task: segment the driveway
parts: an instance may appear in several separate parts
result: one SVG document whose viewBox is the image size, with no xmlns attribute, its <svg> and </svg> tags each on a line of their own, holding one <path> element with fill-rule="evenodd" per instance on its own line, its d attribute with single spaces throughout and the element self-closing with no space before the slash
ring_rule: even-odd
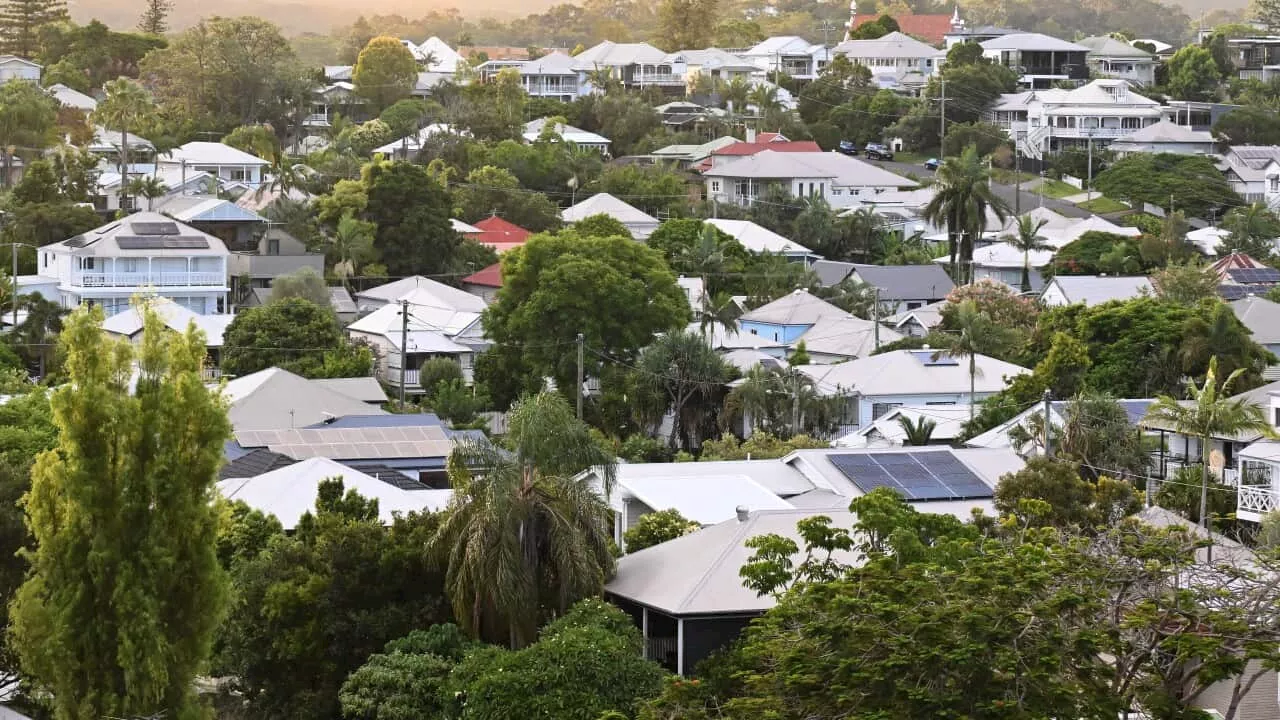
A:
<svg viewBox="0 0 1280 720">
<path fill-rule="evenodd" d="M 1084 218 L 1092 215 L 1089 211 L 1082 209 L 1071 203 L 1046 197 L 1024 190 L 1020 194 L 1020 208 L 1024 212 L 1037 207 L 1046 207 L 1066 217 Z M 891 172 L 905 176 L 909 174 L 922 179 L 932 174 L 921 165 L 891 161 L 866 161 L 872 164 L 877 165 Z M 1019 204 L 1015 202 L 1015 186 L 996 183 L 992 187 L 995 194 L 1007 202 L 1011 209 Z"/>
</svg>

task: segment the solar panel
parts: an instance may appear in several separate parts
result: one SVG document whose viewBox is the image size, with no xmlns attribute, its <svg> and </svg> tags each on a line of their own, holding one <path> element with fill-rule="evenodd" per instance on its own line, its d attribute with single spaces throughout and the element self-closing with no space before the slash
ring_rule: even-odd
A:
<svg viewBox="0 0 1280 720">
<path fill-rule="evenodd" d="M 1240 299 L 1246 297 L 1249 293 L 1250 289 L 1239 285 L 1230 285 L 1222 284 L 1218 286 L 1218 293 L 1224 300 L 1231 301 Z"/>
<path fill-rule="evenodd" d="M 910 353 L 920 362 L 926 366 L 955 366 L 960 363 L 957 359 L 943 350 L 911 350 Z"/>
<path fill-rule="evenodd" d="M 137 235 L 146 236 L 175 236 L 181 233 L 176 223 L 172 222 L 132 222 L 131 226 L 133 230 Z"/>
<path fill-rule="evenodd" d="M 831 463 L 865 494 L 879 487 L 890 487 L 910 501 L 985 499 L 992 497 L 992 489 L 950 451 L 928 452 L 883 452 L 860 454 L 841 454 L 828 456 Z"/>
<path fill-rule="evenodd" d="M 1280 283 L 1280 271 L 1274 268 L 1264 267 L 1258 267 L 1256 268 L 1233 268 L 1227 270 L 1229 276 L 1237 282 L 1247 284 L 1270 283 Z"/>
<path fill-rule="evenodd" d="M 209 245 L 207 238 L 158 237 L 153 236 L 149 237 L 118 237 L 116 241 L 121 250 L 168 249 L 207 249 Z"/>
</svg>

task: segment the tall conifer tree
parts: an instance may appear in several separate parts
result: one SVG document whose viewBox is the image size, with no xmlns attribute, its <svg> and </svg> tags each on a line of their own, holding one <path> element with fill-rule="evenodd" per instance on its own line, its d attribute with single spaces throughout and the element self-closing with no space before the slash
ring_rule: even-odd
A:
<svg viewBox="0 0 1280 720">
<path fill-rule="evenodd" d="M 8 53 L 31 60 L 39 53 L 39 30 L 49 24 L 66 21 L 69 17 L 65 0 L 4 0 L 0 7 L 0 46 Z"/>
</svg>

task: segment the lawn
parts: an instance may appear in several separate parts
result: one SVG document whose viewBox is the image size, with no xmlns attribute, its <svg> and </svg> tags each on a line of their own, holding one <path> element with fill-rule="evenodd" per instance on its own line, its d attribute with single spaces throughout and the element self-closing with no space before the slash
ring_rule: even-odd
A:
<svg viewBox="0 0 1280 720">
<path fill-rule="evenodd" d="M 1031 191 L 1049 198 L 1059 199 L 1084 192 L 1080 189 L 1061 181 L 1046 178 L 1042 184 Z"/>
<path fill-rule="evenodd" d="M 1016 173 L 1011 170 L 999 168 L 995 168 L 992 172 L 992 177 L 995 182 L 1007 185 L 1014 185 L 1017 181 L 1019 175 L 1021 175 L 1021 181 L 1024 185 L 1034 180 L 1038 179 L 1039 176 L 1028 173 Z"/>
<path fill-rule="evenodd" d="M 1115 200 L 1102 196 L 1097 196 L 1092 200 L 1078 204 L 1078 207 L 1085 209 L 1098 214 L 1105 214 L 1129 210 L 1129 206 Z"/>
</svg>

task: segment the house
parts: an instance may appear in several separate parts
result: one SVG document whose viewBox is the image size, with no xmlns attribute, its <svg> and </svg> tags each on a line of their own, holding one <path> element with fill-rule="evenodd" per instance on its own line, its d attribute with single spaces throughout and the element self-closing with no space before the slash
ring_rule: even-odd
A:
<svg viewBox="0 0 1280 720">
<path fill-rule="evenodd" d="M 872 74 L 872 82 L 884 89 L 905 89 L 916 90 L 924 86 L 930 77 L 936 73 L 941 55 L 939 50 L 901 32 L 892 32 L 878 39 L 864 40 L 844 40 L 832 50 L 833 54 L 845 56 L 854 63 L 868 68 Z"/>
<path fill-rule="evenodd" d="M 400 297 L 398 301 L 381 307 L 347 326 L 347 333 L 354 339 L 365 341 L 373 347 L 376 358 L 376 375 L 391 387 L 403 386 L 405 394 L 420 395 L 426 390 L 419 385 L 419 369 L 428 359 L 442 357 L 457 361 L 466 382 L 471 383 L 475 355 L 490 346 L 485 339 L 479 310 L 465 309 L 484 305 L 482 299 L 460 290 L 453 291 L 468 299 L 462 303 L 452 303 L 426 289 L 415 289 Z"/>
<path fill-rule="evenodd" d="M 834 446 L 845 448 L 873 448 L 909 446 L 907 434 L 902 421 L 913 423 L 932 423 L 933 427 L 929 437 L 929 445 L 950 445 L 963 435 L 963 427 L 970 417 L 970 407 L 966 405 L 950 406 L 903 406 L 895 408 L 876 420 L 836 440 Z"/>
<path fill-rule="evenodd" d="M 799 371 L 811 377 L 819 394 L 826 396 L 843 396 L 849 398 L 843 424 L 852 429 L 872 422 L 898 406 L 945 406 L 977 403 L 1004 389 L 1011 378 L 1029 372 L 1025 368 L 981 354 L 973 356 L 974 374 L 970 374 L 970 360 L 955 357 L 943 351 L 925 349 L 892 351 L 837 364 L 797 366 Z"/>
<path fill-rule="evenodd" d="M 398 139 L 374 149 L 371 154 L 378 155 L 383 155 L 392 160 L 412 160 L 427 144 L 432 136 L 445 136 L 457 133 L 451 125 L 436 123 L 427 125 L 413 134 Z"/>
<path fill-rule="evenodd" d="M 42 75 L 43 66 L 30 60 L 11 55 L 0 55 L 0 84 L 13 80 L 20 80 L 38 84 Z"/>
<path fill-rule="evenodd" d="M 426 294 L 418 294 L 416 298 L 428 300 L 427 304 L 439 307 L 449 307 L 465 311 L 479 313 L 487 306 L 482 300 L 454 287 L 420 276 L 411 276 L 357 292 L 355 297 L 361 313 L 368 313 L 386 305 L 397 304 L 408 294 L 415 291 L 422 291 Z"/>
<path fill-rule="evenodd" d="M 581 84 L 576 60 L 562 52 L 553 52 L 534 60 L 520 64 L 519 70 L 522 88 L 532 97 L 543 97 L 568 102 L 583 94 L 584 89 Z"/>
<path fill-rule="evenodd" d="M 1043 442 L 1038 439 L 1026 445 L 1020 444 L 1019 439 L 1033 432 L 1042 432 L 1044 412 L 1043 403 L 1037 403 L 1005 422 L 964 442 L 964 447 L 987 448 L 1008 448 L 1025 457 L 1043 453 Z M 1156 401 L 1149 399 L 1121 399 L 1115 400 L 1125 412 L 1131 425 L 1136 428 L 1140 426 L 1149 408 Z M 1049 425 L 1056 430 L 1063 426 L 1071 401 L 1055 400 L 1049 403 Z M 1158 462 L 1152 471 L 1161 471 Z"/>
<path fill-rule="evenodd" d="M 186 168 L 188 172 L 195 171 L 207 172 L 223 183 L 236 183 L 250 189 L 258 188 L 264 181 L 264 174 L 269 164 L 266 160 L 219 142 L 193 141 L 178 147 L 158 157 L 157 162 L 162 167 Z"/>
<path fill-rule="evenodd" d="M 1114 276 L 1069 276 L 1059 275 L 1045 285 L 1040 295 L 1040 302 L 1049 307 L 1083 304 L 1087 306 L 1097 305 L 1112 301 L 1123 301 L 1154 293 L 1154 289 L 1147 277 L 1143 276 L 1132 277 Z"/>
<path fill-rule="evenodd" d="M 93 136 L 90 141 L 85 147 L 86 151 L 109 160 L 118 165 L 122 140 L 128 147 L 128 153 L 130 162 L 151 157 L 155 152 L 155 148 L 151 141 L 135 134 L 126 132 L 122 135 L 118 129 L 114 130 L 95 124 Z"/>
<path fill-rule="evenodd" d="M 767 150 L 776 152 L 819 153 L 824 152 L 816 142 L 810 140 L 792 141 L 780 133 L 768 132 L 762 134 L 748 128 L 745 141 L 737 140 L 732 143 L 725 143 L 710 152 L 710 157 L 695 167 L 699 170 L 703 171 L 741 157 L 754 155 Z"/>
<path fill-rule="evenodd" d="M 259 242 L 266 230 L 268 221 L 263 217 L 228 200 L 211 195 L 189 194 L 168 194 L 152 203 L 154 210 L 223 240 L 229 250 L 256 250 Z"/>
<path fill-rule="evenodd" d="M 593 86 L 589 73 L 605 71 L 628 88 L 654 87 L 674 91 L 684 90 L 685 76 L 674 71 L 673 64 L 667 53 L 647 43 L 619 43 L 606 40 L 574 56 L 575 67 L 586 76 L 583 85 L 588 92 L 601 89 Z"/>
<path fill-rule="evenodd" d="M 925 306 L 945 299 L 955 287 L 954 282 L 939 265 L 902 265 L 896 266 L 884 265 L 852 264 L 853 266 L 846 279 L 870 285 L 875 289 L 880 313 L 888 315 Z M 829 267 L 831 261 L 825 261 Z"/>
<path fill-rule="evenodd" d="M 947 301 L 943 300 L 913 309 L 904 311 L 884 318 L 882 322 L 904 336 L 917 337 L 924 337 L 934 328 L 941 324 L 942 319 L 941 312 Z"/>
<path fill-rule="evenodd" d="M 891 15 L 903 34 L 920 39 L 932 45 L 943 45 L 947 33 L 964 28 L 964 21 L 959 17 L 958 5 L 952 15 L 942 14 L 931 14 L 899 13 Z M 857 28 L 867 23 L 879 21 L 880 13 L 858 13 L 856 0 L 850 4 L 850 20 L 846 28 L 845 42 L 849 40 L 849 30 Z M 875 9 L 873 4 L 871 10 Z"/>
<path fill-rule="evenodd" d="M 1280 508 L 1280 441 L 1263 437 L 1261 433 L 1250 432 L 1227 437 L 1214 437 L 1210 463 L 1211 471 L 1225 482 L 1238 485 L 1237 519 L 1260 523 L 1264 515 Z M 1260 406 L 1275 432 L 1280 426 L 1280 383 L 1273 383 L 1240 395 Z M 1175 434 L 1170 440 L 1170 448 L 1175 454 L 1179 449 L 1183 452 L 1180 458 L 1171 458 L 1171 462 L 1183 461 L 1187 465 L 1198 464 L 1201 455 L 1198 439 Z"/>
<path fill-rule="evenodd" d="M 463 56 L 438 37 L 432 35 L 420 44 L 414 44 L 411 40 L 400 39 L 421 66 L 423 70 L 447 74 L 455 73 L 459 65 L 466 62 Z"/>
<path fill-rule="evenodd" d="M 212 379 L 220 374 L 218 370 L 224 333 L 235 316 L 228 314 L 198 314 L 166 298 L 160 297 L 149 297 L 123 311 L 105 318 L 101 326 L 104 332 L 110 336 L 128 340 L 136 345 L 141 343 L 144 325 L 143 305 L 153 311 L 165 326 L 179 333 L 186 333 L 191 325 L 204 334 L 207 351 L 206 362 L 206 377 Z"/>
<path fill-rule="evenodd" d="M 1043 227 L 1040 232 L 1045 242 L 1054 248 L 1059 249 L 1076 240 L 1088 232 L 1099 232 L 1133 238 L 1141 237 L 1141 231 L 1135 227 L 1118 225 L 1096 215 L 1081 219 L 1066 219 L 1054 222 Z M 1015 227 L 1009 227 L 1002 233 L 1006 235 L 1017 231 Z"/>
<path fill-rule="evenodd" d="M 703 171 L 708 199 L 749 207 L 771 188 L 778 188 L 797 198 L 822 197 L 834 208 L 843 208 L 863 197 L 869 197 L 881 192 L 917 186 L 915 182 L 858 159 L 837 153 L 811 152 L 779 152 L 769 149 L 725 162 L 716 161 L 713 167 Z"/>
<path fill-rule="evenodd" d="M 437 487 L 442 484 L 447 460 L 453 449 L 455 438 L 434 416 L 410 414 L 401 416 L 391 415 L 367 418 L 373 422 L 342 425 L 343 417 L 302 428 L 277 430 L 237 431 L 232 446 L 239 454 L 262 448 L 301 461 L 313 458 L 325 458 L 362 472 L 387 471 L 389 478 L 405 484 L 414 481 L 425 487 Z"/>
<path fill-rule="evenodd" d="M 495 301 L 498 290 L 502 287 L 502 272 L 501 263 L 495 263 L 465 277 L 461 283 L 462 289 L 484 300 L 487 304 L 491 304 Z"/>
<path fill-rule="evenodd" d="M 1085 82 L 1089 77 L 1089 67 L 1087 63 L 1088 47 L 1037 33 L 1011 33 L 980 42 L 984 56 L 1019 73 L 1019 85 L 1031 89 L 1045 89 L 1053 87 L 1056 83 L 1072 81 Z"/>
<path fill-rule="evenodd" d="M 780 255 L 793 262 L 807 262 L 818 257 L 807 248 L 751 221 L 711 218 L 703 221 L 738 241 L 747 251 L 757 254 L 766 253 Z"/>
<path fill-rule="evenodd" d="M 955 19 L 960 21 L 954 25 L 944 36 L 944 50 L 948 51 L 956 45 L 962 43 L 981 43 L 1008 35 L 1019 34 L 1020 30 L 995 26 L 969 26 L 961 20 L 956 12 Z"/>
<path fill-rule="evenodd" d="M 794 351 L 803 343 L 812 364 L 834 364 L 872 355 L 883 345 L 902 339 L 904 335 L 873 320 L 865 320 L 846 313 L 842 316 L 826 315 L 816 320 L 813 325 L 789 345 Z"/>
<path fill-rule="evenodd" d="M 701 50 L 683 50 L 669 54 L 666 59 L 674 67 L 672 71 L 685 77 L 687 92 L 693 92 L 697 86 L 699 77 L 707 77 L 726 82 L 730 82 L 736 79 L 749 80 L 751 76 L 759 72 L 759 68 L 749 60 L 717 48 L 709 48 Z"/>
<path fill-rule="evenodd" d="M 1280 146 L 1230 146 L 1223 155 L 1221 168 L 1232 189 L 1248 203 L 1264 203 L 1273 210 L 1280 206 Z"/>
<path fill-rule="evenodd" d="M 1229 302 L 1229 306 L 1240 321 L 1250 332 L 1252 340 L 1280 358 L 1280 304 L 1256 295 L 1248 295 L 1240 299 Z"/>
<path fill-rule="evenodd" d="M 155 212 L 140 212 L 63 241 L 43 246 L 38 251 L 39 275 L 58 279 L 58 300 L 63 307 L 72 308 L 85 303 L 100 305 L 107 316 L 128 310 L 132 296 L 150 293 L 167 298 L 198 314 L 217 314 L 228 309 L 228 251 L 220 239 Z"/>
<path fill-rule="evenodd" d="M 797 340 L 823 318 L 837 318 L 850 317 L 849 313 L 801 289 L 797 289 L 787 295 L 745 313 L 739 319 L 740 332 L 756 335 L 778 342 L 790 344 Z"/>
<path fill-rule="evenodd" d="M 1193 129 L 1187 126 L 1177 124 L 1166 118 L 1110 143 L 1109 149 L 1118 156 L 1122 156 L 1134 153 L 1169 153 L 1191 155 L 1199 154 L 1204 155 L 1216 153 L 1216 144 L 1211 132 Z"/>
<path fill-rule="evenodd" d="M 349 80 L 350 69 L 347 70 L 348 79 L 335 81 L 312 91 L 309 115 L 303 120 L 302 125 L 307 128 L 322 129 L 330 128 L 334 119 L 339 115 L 349 119 L 368 116 L 368 100 L 355 93 L 355 85 Z"/>
<path fill-rule="evenodd" d="M 500 217 L 494 215 L 477 222 L 473 226 L 481 232 L 469 236 L 477 242 L 490 248 L 500 255 L 507 251 L 523 245 L 533 233 Z"/>
<path fill-rule="evenodd" d="M 1190 231 L 1186 235 L 1186 241 L 1191 244 L 1205 257 L 1212 258 L 1218 256 L 1218 249 L 1225 242 L 1230 239 L 1231 233 L 1223 228 L 1209 226 Z"/>
<path fill-rule="evenodd" d="M 655 161 L 674 162 L 681 169 L 688 169 L 705 161 L 716 151 L 727 146 L 736 144 L 742 141 L 730 136 L 723 136 L 698 145 L 676 144 L 657 149 L 650 153 L 650 157 Z M 656 110 L 663 115 L 664 123 L 672 127 L 680 127 L 667 122 L 670 115 L 661 111 L 663 106 L 659 106 Z M 690 103 L 673 103 L 668 105 L 682 104 L 693 105 Z M 699 118 L 708 117 L 699 114 Z"/>
<path fill-rule="evenodd" d="M 553 137 L 557 136 L 565 142 L 571 143 L 580 147 L 596 150 L 603 155 L 607 155 L 609 150 L 609 139 L 597 134 L 564 124 L 556 124 L 552 131 Z M 543 118 L 530 121 L 524 125 L 522 136 L 526 142 L 535 142 L 541 138 L 548 119 Z"/>
<path fill-rule="evenodd" d="M 132 164 L 126 167 L 128 182 L 145 177 L 155 178 L 166 190 L 162 196 L 151 198 L 138 197 L 135 193 L 128 193 L 126 209 L 152 209 L 169 197 L 185 195 L 212 195 L 218 193 L 219 187 L 217 179 L 208 173 L 180 168 L 161 168 L 151 164 Z M 103 168 L 97 177 L 93 201 L 95 209 L 102 213 L 114 213 L 120 209 L 120 174 L 117 167 Z"/>
<path fill-rule="evenodd" d="M 813 44 L 798 36 L 773 36 L 738 54 L 764 72 L 779 72 L 799 81 L 815 80 L 830 60 L 830 50 L 822 44 Z"/>
<path fill-rule="evenodd" d="M 1086 60 L 1089 68 L 1094 76 L 1124 80 L 1141 87 L 1155 85 L 1155 69 L 1161 61 L 1154 55 L 1127 42 L 1106 35 L 1087 37 L 1076 43 L 1088 49 Z"/>
<path fill-rule="evenodd" d="M 1049 88 L 1002 95 L 987 115 L 989 121 L 1007 130 L 1025 156 L 1037 159 L 1066 148 L 1100 149 L 1137 131 L 1160 122 L 1165 114 L 1160 104 L 1131 90 L 1127 81 L 1112 79 L 1098 79 L 1071 90 Z"/>
<path fill-rule="evenodd" d="M 1270 35 L 1259 35 L 1248 37 L 1235 37 L 1227 39 L 1229 53 L 1237 72 L 1237 77 L 1242 80 L 1255 80 L 1266 82 L 1276 75 L 1280 60 L 1280 36 Z"/>
<path fill-rule="evenodd" d="M 74 109 L 80 110 L 86 113 L 92 112 L 97 107 L 98 101 L 92 97 L 60 83 L 47 86 L 46 90 L 61 106 Z"/>
<path fill-rule="evenodd" d="M 1242 253 L 1232 253 L 1214 262 L 1209 269 L 1218 275 L 1220 283 L 1218 287 L 1219 294 L 1224 300 L 1231 301 L 1250 295 L 1264 295 L 1272 288 L 1280 285 L 1280 271 L 1265 265 Z"/>
<path fill-rule="evenodd" d="M 660 221 L 608 193 L 598 193 L 561 211 L 561 216 L 564 222 L 569 223 L 577 222 L 592 216 L 602 214 L 618 220 L 630 233 L 635 240 L 643 240 L 659 227 Z"/>
<path fill-rule="evenodd" d="M 380 520 L 385 525 L 393 524 L 396 515 L 414 512 L 435 512 L 445 509 L 452 495 L 452 490 L 413 489 L 407 490 L 325 457 L 309 458 L 268 471 L 253 477 L 224 479 L 217 483 L 218 492 L 226 499 L 245 502 L 250 507 L 277 518 L 287 532 L 295 529 L 305 513 L 313 513 L 320 483 L 328 480 L 341 479 L 345 490 L 359 493 L 362 497 L 376 501 Z"/>
<path fill-rule="evenodd" d="M 304 427 L 336 418 L 351 415 L 386 415 L 385 411 L 370 405 L 361 399 L 279 368 L 270 368 L 227 381 L 220 391 L 229 404 L 228 415 L 234 432 L 257 430 L 274 430 Z"/>
</svg>

